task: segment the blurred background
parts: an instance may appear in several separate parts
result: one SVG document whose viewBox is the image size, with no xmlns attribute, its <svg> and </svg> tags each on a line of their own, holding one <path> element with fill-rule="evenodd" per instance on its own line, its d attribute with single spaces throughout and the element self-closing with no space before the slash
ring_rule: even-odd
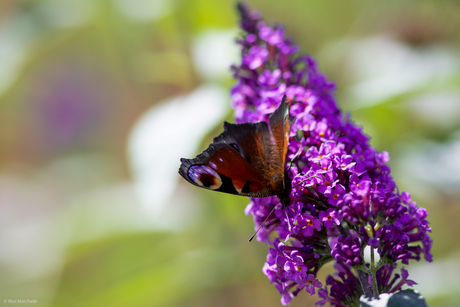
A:
<svg viewBox="0 0 460 307">
<path fill-rule="evenodd" d="M 180 157 L 191 158 L 203 150 L 222 129 L 222 120 L 233 122 L 228 89 L 234 84 L 228 66 L 238 62 L 239 51 L 234 42 L 239 32 L 235 1 L 189 0 L 1 0 L 0 5 L 0 300 L 35 299 L 38 306 L 280 306 L 280 295 L 262 272 L 268 246 L 258 242 L 245 243 L 253 232 L 252 218 L 243 214 L 248 198 L 213 193 L 193 187 L 177 174 Z M 419 206 L 427 208 L 432 229 L 434 263 L 412 263 L 409 268 L 411 278 L 419 283 L 416 287 L 432 306 L 460 306 L 460 272 L 460 56 L 460 1 L 415 0 L 393 1 L 289 0 L 283 1 L 249 0 L 250 5 L 261 12 L 270 24 L 282 23 L 304 52 L 314 56 L 323 72 L 336 83 L 338 104 L 370 136 L 373 147 L 389 152 L 394 176 L 400 190 L 408 190 Z M 302 292 L 290 306 L 310 306 L 318 299 Z M 332 270 L 327 267 L 320 272 L 320 281 Z"/>
</svg>

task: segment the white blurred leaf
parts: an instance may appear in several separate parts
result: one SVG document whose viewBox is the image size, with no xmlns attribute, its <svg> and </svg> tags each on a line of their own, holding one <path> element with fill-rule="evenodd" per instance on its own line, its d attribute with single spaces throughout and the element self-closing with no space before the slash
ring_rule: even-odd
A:
<svg viewBox="0 0 460 307">
<path fill-rule="evenodd" d="M 206 85 L 199 88 L 189 95 L 177 97 L 159 104 L 146 113 L 135 126 L 129 140 L 128 151 L 134 178 L 135 189 L 142 205 L 146 209 L 146 213 L 157 219 L 160 218 L 162 209 L 167 206 L 173 194 L 180 177 L 178 172 L 181 157 L 194 157 L 197 153 L 197 147 L 204 134 L 221 122 L 227 110 L 228 100 L 226 91 L 220 87 L 212 85 Z M 164 215 L 160 221 L 164 222 Z M 170 228 L 175 226 L 169 223 Z"/>
</svg>

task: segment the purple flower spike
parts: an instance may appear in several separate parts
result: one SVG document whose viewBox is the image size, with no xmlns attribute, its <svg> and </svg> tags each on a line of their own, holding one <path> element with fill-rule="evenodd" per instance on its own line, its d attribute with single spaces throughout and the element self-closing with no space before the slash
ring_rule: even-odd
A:
<svg viewBox="0 0 460 307">
<path fill-rule="evenodd" d="M 261 14 L 240 3 L 238 7 L 241 18 L 241 27 L 244 32 L 238 43 L 241 47 L 241 65 L 232 67 L 236 83 L 231 92 L 232 102 L 237 123 L 266 121 L 277 108 L 285 94 L 290 105 L 290 115 L 295 119 L 291 127 L 286 162 L 286 173 L 292 186 L 290 207 L 283 208 L 277 197 L 253 198 L 244 212 L 253 215 L 257 229 L 267 218 L 256 239 L 269 244 L 269 252 L 263 271 L 279 292 L 285 306 L 303 289 L 313 295 L 318 288 L 319 306 L 328 303 L 334 306 L 357 306 L 361 295 L 367 291 L 378 293 L 390 293 L 399 289 L 403 284 L 414 285 L 414 281 L 409 280 L 406 271 L 402 268 L 402 276 L 393 273 L 398 263 L 406 264 L 412 259 L 419 260 L 422 256 L 428 261 L 432 261 L 431 250 L 432 242 L 425 209 L 417 207 L 407 192 L 399 193 L 397 187 L 390 174 L 392 170 L 385 163 L 390 160 L 387 152 L 380 153 L 370 146 L 368 137 L 341 112 L 334 98 L 334 84 L 319 72 L 315 60 L 309 56 L 297 53 L 299 49 L 286 34 L 281 26 L 271 27 L 262 20 Z M 325 286 L 315 278 L 320 268 L 329 261 L 334 261 L 337 273 L 326 278 Z M 371 252 L 380 254 L 380 262 L 371 264 L 364 263 L 363 253 L 366 246 L 371 246 Z M 372 289 L 374 284 L 378 285 L 377 289 Z"/>
</svg>

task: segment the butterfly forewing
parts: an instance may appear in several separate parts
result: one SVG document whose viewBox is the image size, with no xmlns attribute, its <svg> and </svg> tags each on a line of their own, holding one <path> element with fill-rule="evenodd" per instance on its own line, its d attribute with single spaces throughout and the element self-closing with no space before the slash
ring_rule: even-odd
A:
<svg viewBox="0 0 460 307">
<path fill-rule="evenodd" d="M 194 185 L 211 190 L 252 197 L 264 197 L 277 195 L 284 204 L 290 195 L 285 186 L 285 162 L 290 128 L 289 115 L 289 104 L 284 103 L 285 97 L 280 106 L 269 119 L 270 130 L 266 122 L 235 124 L 224 123 L 224 131 L 214 139 L 212 144 L 194 159 L 181 159 L 182 163 L 179 170 L 180 175 Z"/>
<path fill-rule="evenodd" d="M 266 181 L 263 174 L 264 167 L 256 167 L 265 157 L 263 150 L 263 142 L 264 138 L 269 140 L 269 132 L 267 124 L 263 122 L 264 123 L 224 124 L 224 132 L 215 138 L 212 144 L 201 154 L 194 159 L 181 159 L 182 164 L 179 173 L 191 183 L 200 187 L 227 193 L 255 197 L 263 197 L 275 195 Z M 210 180 L 213 176 L 215 180 Z M 218 185 L 219 181 L 222 185 Z"/>
<path fill-rule="evenodd" d="M 289 136 L 291 124 L 289 120 L 289 104 L 285 102 L 285 95 L 283 100 L 277 110 L 270 116 L 269 120 L 271 132 L 276 143 L 276 148 L 277 154 L 281 160 L 280 164 L 284 167 L 287 150 Z"/>
</svg>

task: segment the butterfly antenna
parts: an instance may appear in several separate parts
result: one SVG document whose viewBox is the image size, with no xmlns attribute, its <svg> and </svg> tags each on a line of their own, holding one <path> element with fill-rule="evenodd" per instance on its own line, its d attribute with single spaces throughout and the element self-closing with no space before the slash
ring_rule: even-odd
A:
<svg viewBox="0 0 460 307">
<path fill-rule="evenodd" d="M 275 205 L 269 214 L 265 219 L 261 225 L 260 225 L 256 231 L 250 238 L 248 241 L 248 243 L 252 241 L 255 236 L 259 231 L 265 224 L 268 219 L 269 218 L 276 208 L 276 207 Z"/>
<path fill-rule="evenodd" d="M 288 228 L 289 232 L 292 232 L 292 229 L 289 221 L 289 217 L 286 210 L 285 209 L 286 220 L 287 218 Z"/>
<path fill-rule="evenodd" d="M 288 171 L 289 171 L 295 159 L 299 156 L 303 149 L 302 145 L 297 152 L 291 160 L 289 164 Z"/>
<path fill-rule="evenodd" d="M 293 187 L 291 188 L 296 188 L 297 187 L 304 182 L 314 177 L 316 178 L 320 178 L 317 176 L 312 176 L 310 177 L 309 177 L 303 180 L 297 184 Z"/>
<path fill-rule="evenodd" d="M 271 211 L 268 216 L 267 216 L 263 222 L 258 228 L 253 235 L 249 238 L 248 243 L 252 241 L 255 236 L 259 231 L 265 224 L 268 219 L 274 211 L 276 209 L 276 205 Z M 309 179 L 314 177 L 319 178 L 316 176 L 312 176 L 305 179 L 299 183 L 295 186 L 293 188 L 297 187 L 298 186 L 305 181 Z M 289 218 L 287 214 L 287 211 L 285 210 L 287 220 L 288 224 L 289 231 L 291 231 L 291 226 L 289 222 Z"/>
</svg>

